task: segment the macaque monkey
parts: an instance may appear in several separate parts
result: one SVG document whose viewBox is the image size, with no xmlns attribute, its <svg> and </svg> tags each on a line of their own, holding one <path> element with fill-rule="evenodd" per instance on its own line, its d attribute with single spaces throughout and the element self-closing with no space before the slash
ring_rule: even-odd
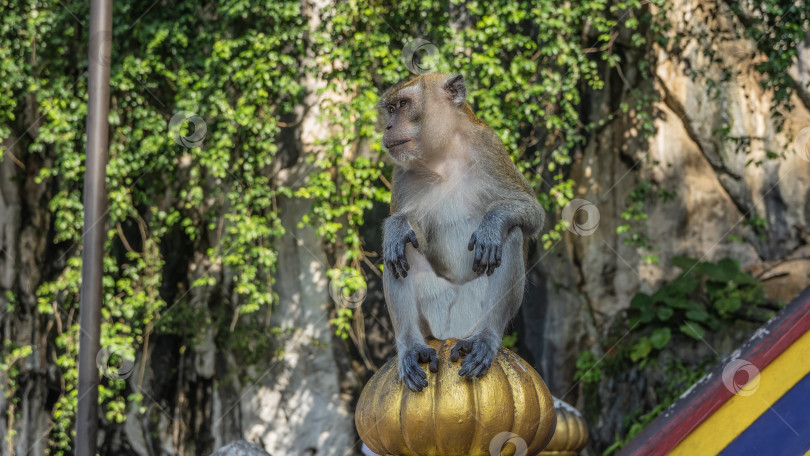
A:
<svg viewBox="0 0 810 456">
<path fill-rule="evenodd" d="M 424 342 L 426 337 L 459 339 L 451 351 L 451 361 L 463 358 L 459 374 L 470 378 L 484 376 L 494 360 L 506 326 L 520 306 L 524 293 L 526 256 L 529 239 L 538 233 L 544 223 L 544 213 L 530 185 L 512 161 L 495 132 L 476 116 L 466 101 L 466 88 L 462 76 L 430 73 L 392 87 L 382 95 L 378 107 L 385 120 L 383 143 L 394 163 L 391 215 L 384 223 L 384 294 L 395 329 L 399 377 L 409 389 L 420 392 L 427 384 L 427 374 L 419 364 L 425 362 L 433 373 L 438 369 L 438 354 Z"/>
</svg>

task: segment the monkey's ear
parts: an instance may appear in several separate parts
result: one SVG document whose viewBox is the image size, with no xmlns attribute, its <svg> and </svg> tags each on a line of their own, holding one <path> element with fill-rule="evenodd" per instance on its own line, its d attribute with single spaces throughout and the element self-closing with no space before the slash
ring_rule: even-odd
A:
<svg viewBox="0 0 810 456">
<path fill-rule="evenodd" d="M 447 79 L 444 84 L 444 88 L 452 104 L 458 106 L 465 102 L 467 92 L 465 83 L 461 74 L 452 76 Z"/>
</svg>

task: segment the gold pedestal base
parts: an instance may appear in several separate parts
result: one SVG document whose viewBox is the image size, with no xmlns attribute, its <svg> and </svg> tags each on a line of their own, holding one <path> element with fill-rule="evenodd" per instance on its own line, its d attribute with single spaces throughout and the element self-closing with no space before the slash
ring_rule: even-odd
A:
<svg viewBox="0 0 810 456">
<path fill-rule="evenodd" d="M 569 404 L 555 397 L 554 401 L 557 417 L 556 429 L 551 440 L 546 447 L 539 455 L 544 456 L 577 456 L 582 449 L 586 446 L 588 438 L 588 429 L 584 419 L 578 410 Z"/>
<path fill-rule="evenodd" d="M 445 341 L 432 340 L 428 343 L 436 350 L 439 358 L 439 368 L 437 373 L 427 372 L 428 386 L 418 393 L 410 391 L 399 381 L 396 357 L 388 361 L 370 380 L 360 396 L 355 416 L 356 427 L 363 442 L 377 454 L 395 456 L 511 456 L 515 454 L 536 455 L 547 445 L 554 431 L 556 419 L 552 397 L 544 382 L 531 366 L 514 353 L 504 348 L 500 349 L 490 370 L 480 379 L 468 379 L 459 375 L 461 360 L 453 362 L 448 358 L 456 340 L 450 339 Z"/>
</svg>

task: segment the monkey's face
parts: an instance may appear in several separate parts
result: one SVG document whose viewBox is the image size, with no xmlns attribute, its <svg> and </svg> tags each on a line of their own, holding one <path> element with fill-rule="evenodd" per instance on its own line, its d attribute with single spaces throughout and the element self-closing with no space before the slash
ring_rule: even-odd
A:
<svg viewBox="0 0 810 456">
<path fill-rule="evenodd" d="M 423 149 L 420 144 L 421 125 L 423 117 L 424 98 L 418 86 L 408 86 L 388 96 L 381 106 L 385 114 L 385 128 L 382 143 L 396 163 L 406 165 L 410 162 L 421 158 Z"/>
<path fill-rule="evenodd" d="M 454 120 L 458 115 L 465 116 L 466 87 L 461 75 L 452 76 L 439 73 L 428 73 L 410 81 L 400 83 L 387 91 L 382 97 L 378 106 L 385 120 L 385 128 L 383 138 L 383 145 L 396 163 L 407 168 L 418 162 L 424 165 L 428 165 L 445 152 L 448 139 L 458 130 Z"/>
</svg>

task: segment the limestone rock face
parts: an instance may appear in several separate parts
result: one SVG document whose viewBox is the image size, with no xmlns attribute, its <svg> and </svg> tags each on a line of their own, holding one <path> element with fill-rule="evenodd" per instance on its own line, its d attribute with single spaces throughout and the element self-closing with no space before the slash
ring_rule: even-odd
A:
<svg viewBox="0 0 810 456">
<path fill-rule="evenodd" d="M 242 440 L 240 440 L 224 447 L 211 454 L 211 456 L 271 456 L 266 452 L 260 447 Z"/>
<path fill-rule="evenodd" d="M 339 369 L 330 345 L 315 342 L 330 340 L 333 331 L 328 325 L 328 282 L 325 272 L 326 256 L 313 256 L 314 250 L 310 246 L 319 244 L 311 227 L 296 229 L 297 221 L 307 208 L 296 201 L 286 201 L 282 212 L 284 226 L 290 230 L 289 239 L 279 245 L 279 256 L 284 262 L 279 264 L 278 277 L 279 307 L 274 311 L 273 326 L 290 329 L 290 333 L 280 337 L 279 342 L 284 348 L 282 358 L 270 365 L 255 369 L 255 377 L 259 379 L 253 387 L 247 388 L 239 404 L 242 418 L 242 427 L 246 439 L 261 441 L 266 449 L 275 455 L 343 455 L 354 442 L 352 424 L 353 420 L 342 399 L 339 380 Z"/>
<path fill-rule="evenodd" d="M 794 110 L 784 112 L 784 129 L 777 131 L 772 96 L 759 85 L 761 78 L 752 65 L 761 59 L 754 43 L 746 39 L 715 40 L 722 31 L 742 36 L 740 23 L 722 9 L 725 2 L 669 1 L 670 45 L 654 45 L 653 79 L 644 79 L 639 74 L 641 56 L 617 36 L 621 77 L 614 68 L 604 68 L 605 89 L 584 93 L 582 110 L 591 121 L 606 120 L 605 125 L 593 131 L 570 169 L 576 183 L 575 197 L 591 202 L 599 211 L 599 228 L 590 237 L 568 233 L 552 252 L 535 252 L 530 272 L 528 298 L 514 324 L 521 329 L 520 354 L 537 368 L 553 394 L 585 410 L 573 373 L 581 350 L 589 350 L 605 340 L 605 329 L 613 317 L 626 308 L 634 293 L 655 289 L 679 272 L 669 261 L 675 255 L 717 261 L 725 256 L 740 260 L 746 270 L 763 280 L 770 298 L 787 301 L 810 283 L 810 35 L 800 50 L 796 65 L 789 71 L 795 82 Z M 128 379 L 129 388 L 144 396 L 143 407 L 127 411 L 127 421 L 120 429 L 108 422 L 102 430 L 118 448 L 137 454 L 209 454 L 214 449 L 246 437 L 276 456 L 357 454 L 359 443 L 353 427 L 352 396 L 363 383 L 353 372 L 372 370 L 393 356 L 392 332 L 377 278 L 370 274 L 370 291 L 355 326 L 366 333 L 365 365 L 352 366 L 357 357 L 347 353 L 330 329 L 328 281 L 325 274 L 329 262 L 341 252 L 328 252 L 311 227 L 297 227 L 307 209 L 307 201 L 278 199 L 287 236 L 279 243 L 279 267 L 274 288 L 281 302 L 264 325 L 283 328 L 283 334 L 266 336 L 277 342 L 278 357 L 254 367 L 245 375 L 234 350 L 216 345 L 217 335 L 202 329 L 197 347 L 180 347 L 170 334 L 149 343 L 148 364 Z M 16 454 L 45 455 L 51 430 L 49 382 L 59 381 L 54 365 L 42 345 L 52 330 L 39 318 L 37 288 L 54 271 L 65 269 L 69 246 L 53 244 L 53 220 L 48 206 L 56 187 L 37 179 L 42 168 L 52 167 L 52 158 L 24 151 L 22 136 L 37 136 L 42 113 L 33 94 L 26 99 L 24 124 L 32 126 L 17 137 L 1 138 L 5 158 L 0 162 L 0 310 L 14 304 L 16 311 L 0 314 L 3 339 L 35 350 L 19 367 L 22 373 L 19 403 L 0 393 L 0 439 Z M 331 133 L 319 118 L 319 100 L 311 96 L 281 135 L 292 138 L 280 146 L 272 176 L 292 189 L 313 170 L 306 158 L 319 153 L 316 140 Z M 604 420 L 590 425 L 590 440 L 596 444 L 613 441 L 626 413 L 650 401 L 642 386 L 648 380 L 630 371 L 622 381 L 604 385 L 600 394 L 612 401 L 599 411 Z M 675 195 L 669 202 L 653 195 L 644 207 L 649 219 L 632 227 L 650 239 L 655 252 L 645 251 L 624 242 L 626 235 L 615 234 L 631 193 L 642 182 L 667 190 Z M 179 245 L 192 269 L 176 271 L 167 265 L 167 280 L 192 283 L 205 275 L 215 277 L 229 291 L 231 272 L 208 262 L 207 249 L 216 241 Z M 623 103 L 638 105 L 640 93 L 654 94 L 641 108 L 652 116 L 656 132 L 652 138 L 642 137 L 634 107 L 625 115 L 617 108 Z M 369 251 L 377 251 L 386 207 L 366 218 L 364 238 Z M 228 297 L 195 288 L 187 295 L 192 308 L 206 312 Z M 307 20 L 318 21 L 325 0 L 301 2 Z M 321 80 L 308 79 L 301 82 L 312 95 L 322 88 Z M 226 448 L 262 451 L 242 442 Z M 720 3 L 718 15 L 706 12 L 706 4 Z M 657 254 L 658 264 L 644 261 L 643 254 Z M 351 95 L 323 95 L 344 103 Z"/>
<path fill-rule="evenodd" d="M 282 358 L 272 364 L 255 368 L 256 384 L 245 389 L 239 403 L 241 415 L 241 429 L 247 439 L 262 442 L 264 448 L 275 456 L 341 456 L 358 450 L 347 398 L 342 386 L 347 373 L 338 363 L 341 359 L 333 329 L 330 325 L 330 305 L 329 282 L 326 272 L 331 263 L 324 251 L 324 245 L 312 226 L 297 226 L 310 208 L 308 200 L 279 198 L 279 209 L 283 225 L 287 233 L 278 245 L 279 263 L 275 278 L 280 305 L 272 311 L 271 326 L 282 328 L 282 335 L 273 336 Z M 312 169 L 305 160 L 295 161 L 301 153 L 319 154 L 316 142 L 330 133 L 320 118 L 320 97 L 335 97 L 333 93 L 318 95 L 317 91 L 324 86 L 323 81 L 308 75 L 302 82 L 307 88 L 306 106 L 297 107 L 296 116 L 301 120 L 297 138 L 284 143 L 284 151 L 293 166 L 279 171 L 279 178 L 282 183 L 293 188 L 304 183 Z M 325 1 L 309 1 L 305 10 L 311 26 L 316 27 Z"/>
<path fill-rule="evenodd" d="M 742 31 L 740 22 L 721 5 L 717 13 L 709 13 L 697 1 L 675 0 L 669 5 L 670 41 L 679 47 L 654 45 L 654 80 L 642 79 L 637 71 L 640 55 L 622 53 L 623 77 L 608 77 L 604 90 L 590 94 L 587 110 L 592 120 L 606 119 L 613 106 L 638 101 L 640 88 L 656 95 L 644 109 L 652 115 L 656 132 L 651 139 L 641 137 L 632 111 L 608 121 L 604 127 L 593 132 L 571 172 L 577 183 L 575 196 L 596 205 L 601 221 L 592 236 L 567 235 L 554 253 L 544 256 L 532 280 L 536 285 L 520 312 L 526 339 L 520 342 L 531 355 L 552 392 L 579 406 L 574 362 L 582 350 L 589 350 L 604 340 L 607 325 L 638 291 L 651 292 L 681 272 L 669 263 L 673 256 L 687 256 L 713 262 L 728 256 L 739 260 L 743 268 L 763 280 L 769 297 L 788 301 L 810 284 L 810 157 L 807 146 L 810 139 L 810 99 L 805 85 L 810 79 L 810 40 L 805 41 L 792 74 L 799 88 L 791 101 L 795 109 L 784 111 L 784 127 L 778 132 L 772 95 L 758 84 L 762 77 L 753 67 L 759 57 L 753 41 L 719 39 L 721 33 Z M 616 235 L 616 228 L 624 222 L 620 215 L 628 206 L 628 196 L 642 181 L 675 194 L 669 202 L 654 194 L 645 204 L 646 222 L 634 224 L 633 229 L 648 237 L 656 250 L 648 252 L 623 242 L 628 235 Z M 610 443 L 621 426 L 621 411 L 606 407 L 601 412 L 608 422 L 591 424 L 591 439 Z M 643 402 L 638 386 L 615 385 L 605 385 L 603 395 L 631 410 Z M 645 261 L 643 254 L 656 253 L 658 264 Z M 708 50 L 715 52 L 715 59 L 706 57 Z M 630 384 L 644 379 L 627 378 Z"/>
</svg>

